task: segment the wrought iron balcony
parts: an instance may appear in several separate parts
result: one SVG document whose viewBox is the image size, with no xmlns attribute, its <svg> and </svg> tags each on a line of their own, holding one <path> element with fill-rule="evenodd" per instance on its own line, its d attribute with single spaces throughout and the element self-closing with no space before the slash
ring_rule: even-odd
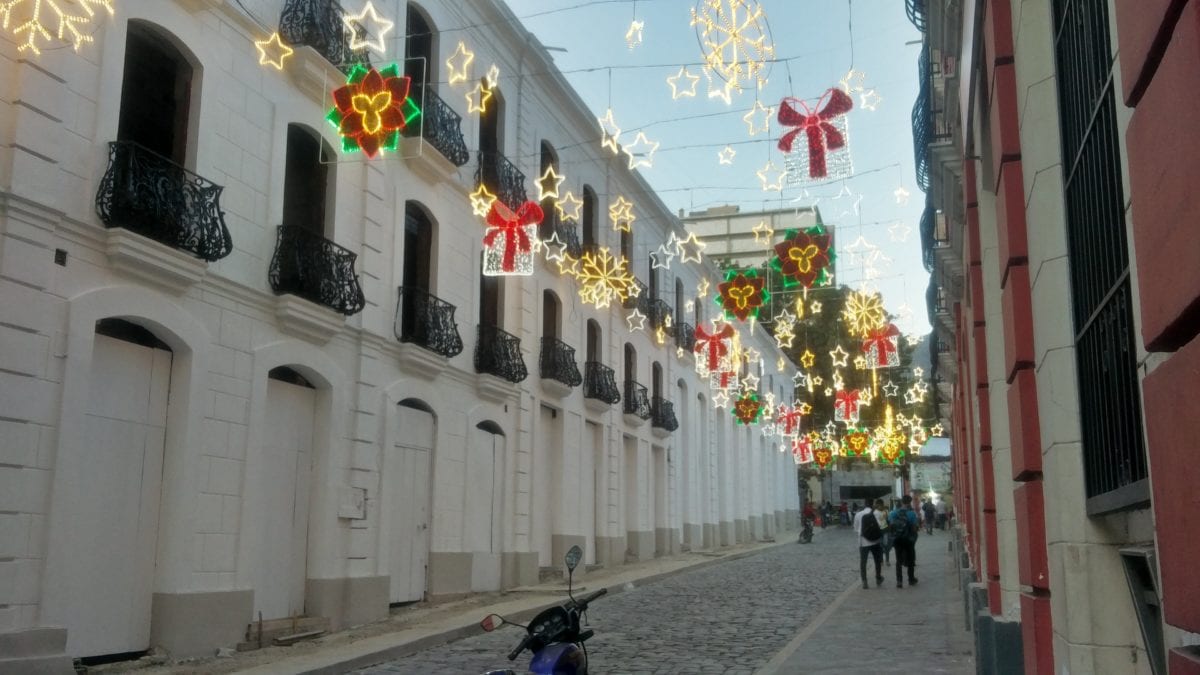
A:
<svg viewBox="0 0 1200 675">
<path fill-rule="evenodd" d="M 674 324 L 675 338 L 676 346 L 688 352 L 693 352 L 696 340 L 694 327 L 690 323 L 683 322 Z"/>
<path fill-rule="evenodd" d="M 475 352 L 475 372 L 490 374 L 513 383 L 518 383 L 526 379 L 528 373 L 521 352 L 519 338 L 495 326 L 479 325 L 477 342 Z"/>
<path fill-rule="evenodd" d="M 97 213 L 106 227 L 126 229 L 210 262 L 223 258 L 232 251 L 232 240 L 224 221 L 219 201 L 223 188 L 179 166 L 168 159 L 134 142 L 110 142 L 108 167 L 100 183 L 95 200 Z"/>
<path fill-rule="evenodd" d="M 296 225 L 279 225 L 275 251 L 269 267 L 269 282 L 276 295 L 289 293 L 324 306 L 346 315 L 357 314 L 365 305 L 365 298 L 354 269 L 356 255 L 348 250 L 303 227 Z"/>
<path fill-rule="evenodd" d="M 310 46 L 332 64 L 345 72 L 358 63 L 369 64 L 369 54 L 365 48 L 357 51 L 350 48 L 350 39 L 342 19 L 346 13 L 337 0 L 287 0 L 279 19 L 279 34 L 282 41 L 292 46 Z"/>
<path fill-rule="evenodd" d="M 614 405 L 621 401 L 621 396 L 615 381 L 615 375 L 613 369 L 595 361 L 585 362 L 584 398 L 596 399 L 610 405 Z"/>
<path fill-rule="evenodd" d="M 625 388 L 624 405 L 623 412 L 626 414 L 634 415 L 644 420 L 649 419 L 652 415 L 652 411 L 647 388 L 635 381 L 625 381 Z"/>
<path fill-rule="evenodd" d="M 677 430 L 679 425 L 673 410 L 673 403 L 661 397 L 655 396 L 652 400 L 652 427 L 660 428 L 670 432 Z"/>
<path fill-rule="evenodd" d="M 649 287 L 645 282 L 638 278 L 634 277 L 639 292 L 635 295 L 628 296 L 622 303 L 623 308 L 628 309 L 632 309 L 636 308 L 644 314 L 649 315 Z"/>
<path fill-rule="evenodd" d="M 465 143 L 461 125 L 461 116 L 456 112 L 427 85 L 423 90 L 422 122 L 419 126 L 421 137 L 438 151 L 449 161 L 456 166 L 461 167 L 469 161 L 470 153 Z M 411 137 L 417 136 L 418 124 L 406 128 L 405 135 Z"/>
<path fill-rule="evenodd" d="M 660 328 L 667 332 L 673 320 L 673 313 L 669 303 L 662 299 L 650 300 L 648 306 L 649 310 L 647 314 L 653 327 L 656 329 Z"/>
<path fill-rule="evenodd" d="M 575 225 L 556 219 L 554 227 L 554 232 L 558 234 L 559 239 L 567 245 L 566 252 L 574 258 L 580 258 L 583 252 L 583 248 L 580 242 L 578 229 Z"/>
<path fill-rule="evenodd" d="M 420 288 L 401 286 L 399 290 L 399 297 L 394 326 L 395 337 L 401 342 L 410 343 L 451 359 L 463 351 L 463 343 L 454 320 L 455 306 L 435 296 Z"/>
<path fill-rule="evenodd" d="M 516 166 L 501 153 L 493 151 L 478 151 L 478 164 L 475 176 L 475 183 L 485 185 L 492 192 L 505 204 L 514 209 L 518 208 L 527 198 L 524 184 L 525 176 Z"/>
<path fill-rule="evenodd" d="M 539 364 L 541 378 L 555 380 L 571 387 L 579 386 L 583 380 L 575 359 L 575 349 L 559 339 L 552 337 L 542 337 L 541 342 L 541 350 Z"/>
</svg>

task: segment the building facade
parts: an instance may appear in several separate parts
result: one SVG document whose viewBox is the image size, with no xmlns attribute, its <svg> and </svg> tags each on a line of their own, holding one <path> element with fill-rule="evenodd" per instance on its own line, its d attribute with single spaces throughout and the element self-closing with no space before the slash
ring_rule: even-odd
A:
<svg viewBox="0 0 1200 675">
<path fill-rule="evenodd" d="M 713 259 L 736 268 L 752 268 L 762 266 L 774 257 L 773 246 L 783 241 L 788 230 L 809 228 L 823 223 L 816 207 L 810 206 L 762 211 L 743 212 L 737 205 L 725 205 L 691 212 L 681 218 L 685 228 L 690 232 L 695 233 L 700 241 L 706 244 L 706 254 Z"/>
<path fill-rule="evenodd" d="M 1199 505 L 1192 440 L 1200 430 L 1186 402 L 1200 380 L 1200 248 L 1188 232 L 1196 217 L 1193 107 L 1183 95 L 1200 76 L 1200 4 L 1193 2 L 963 0 L 945 3 L 909 0 L 910 16 L 926 36 L 920 66 L 923 88 L 913 112 L 918 172 L 929 197 L 921 232 L 931 279 L 928 296 L 943 421 L 952 432 L 954 501 L 962 536 L 965 585 L 980 672 L 1079 673 L 1197 673 L 1200 669 L 1200 583 L 1194 571 L 1200 545 L 1176 520 Z"/>
<path fill-rule="evenodd" d="M 423 114 L 383 159 L 347 152 L 329 123 L 330 95 L 365 52 L 351 49 L 338 4 L 325 0 L 125 0 L 80 49 L 21 50 L 10 33 L 0 41 L 0 369 L 0 671 L 69 668 L 70 659 L 165 648 L 174 657 L 206 655 L 244 640 L 252 619 L 322 617 L 334 629 L 386 617 L 390 604 L 528 585 L 578 543 L 588 564 L 607 565 L 764 538 L 795 524 L 798 505 L 792 458 L 712 404 L 708 383 L 693 367 L 692 326 L 707 320 L 695 289 L 717 270 L 709 263 L 654 267 L 649 253 L 683 229 L 642 178 L 600 147 L 596 121 L 539 44 L 502 2 L 375 2 L 397 27 L 376 67 L 397 61 Z M 549 202 L 541 235 L 557 235 L 572 260 L 607 249 L 624 253 L 645 290 L 627 303 L 650 317 L 645 330 L 630 330 L 626 307 L 594 308 L 580 299 L 579 282 L 539 254 L 531 277 L 482 276 L 484 226 L 468 198 L 481 183 L 513 207 L 536 196 L 533 179 L 554 165 L 581 203 L 578 223 L 563 220 Z M 485 113 L 469 113 L 464 96 L 493 62 L 501 73 Z M 255 44 L 277 30 L 294 50 L 281 69 L 259 64 Z M 449 70 L 460 39 L 475 53 L 473 80 L 453 88 Z M 623 235 L 610 226 L 607 207 L 619 194 L 633 200 L 636 226 Z M 754 367 L 764 390 L 790 400 L 790 375 Z M 744 341 L 773 365 L 780 354 L 761 331 Z"/>
</svg>

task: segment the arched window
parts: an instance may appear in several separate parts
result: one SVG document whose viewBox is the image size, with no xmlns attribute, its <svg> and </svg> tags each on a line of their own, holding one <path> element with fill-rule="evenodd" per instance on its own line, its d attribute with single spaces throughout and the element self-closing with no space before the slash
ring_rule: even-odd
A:
<svg viewBox="0 0 1200 675">
<path fill-rule="evenodd" d="M 655 261 L 654 256 L 648 256 L 648 275 L 649 297 L 651 301 L 659 299 L 659 269 L 654 265 Z"/>
<path fill-rule="evenodd" d="M 674 314 L 676 321 L 683 322 L 685 315 L 684 309 L 685 305 L 683 283 L 681 279 L 676 276 L 675 283 L 675 293 L 674 304 L 675 310 Z"/>
<path fill-rule="evenodd" d="M 437 53 L 435 42 L 436 33 L 433 29 L 433 23 L 419 6 L 411 2 L 407 4 L 406 23 L 405 59 L 404 74 L 410 77 L 413 95 L 419 98 L 421 90 L 426 84 L 433 85 L 437 82 L 436 71 L 438 61 L 432 56 Z"/>
<path fill-rule="evenodd" d="M 434 247 L 435 225 L 426 208 L 417 201 L 406 201 L 405 208 L 404 252 L 402 278 L 402 285 L 407 288 L 415 288 L 428 292 L 434 291 Z"/>
<path fill-rule="evenodd" d="M 586 347 L 587 361 L 592 362 L 602 362 L 602 335 L 599 323 L 593 319 L 587 320 L 587 343 Z"/>
<path fill-rule="evenodd" d="M 560 338 L 561 330 L 561 323 L 560 310 L 561 304 L 558 298 L 554 292 L 550 290 L 543 290 L 543 320 L 542 337 L 547 338 Z"/>
<path fill-rule="evenodd" d="M 624 350 L 624 373 L 626 382 L 631 383 L 636 381 L 637 373 L 637 355 L 635 347 L 630 343 L 625 343 Z"/>
<path fill-rule="evenodd" d="M 502 115 L 503 111 L 503 101 L 498 87 L 490 88 L 491 96 L 487 101 L 484 111 L 479 114 L 480 123 L 479 144 L 479 151 L 486 153 L 503 153 Z M 498 183 L 498 177 L 485 176 L 485 183 L 495 190 Z M 486 80 L 480 80 L 486 89 L 487 85 Z"/>
<path fill-rule="evenodd" d="M 504 297 L 503 281 L 504 277 L 480 274 L 480 295 L 479 322 L 481 326 L 503 328 L 503 305 Z M 482 269 L 482 252 L 479 264 L 478 269 Z"/>
<path fill-rule="evenodd" d="M 661 364 L 657 361 L 652 364 L 652 395 L 656 398 L 662 398 L 663 370 Z"/>
<path fill-rule="evenodd" d="M 582 244 L 585 251 L 594 251 L 598 245 L 597 230 L 597 198 L 593 189 L 588 185 L 584 185 L 583 189 L 582 224 Z"/>
<path fill-rule="evenodd" d="M 129 21 L 127 36 L 117 140 L 135 142 L 181 166 L 185 165 L 188 158 L 188 138 L 193 70 L 191 62 L 159 28 L 145 22 Z"/>
<path fill-rule="evenodd" d="M 548 197 L 540 203 L 544 216 L 539 229 L 539 235 L 543 240 L 548 239 L 555 230 L 558 218 L 555 206 L 556 200 L 552 197 Z M 549 142 L 544 140 L 540 143 L 539 177 L 544 176 L 549 168 L 553 167 L 557 174 L 559 166 L 557 155 Z"/>
<path fill-rule="evenodd" d="M 621 254 L 629 263 L 629 268 L 632 268 L 633 264 L 633 236 L 631 231 L 622 230 L 620 236 L 620 244 Z"/>
<path fill-rule="evenodd" d="M 327 236 L 327 196 L 329 192 L 328 169 L 332 161 L 332 153 L 315 131 L 300 124 L 289 124 L 287 128 L 287 138 L 283 214 L 283 225 L 299 227 L 321 236 Z"/>
</svg>

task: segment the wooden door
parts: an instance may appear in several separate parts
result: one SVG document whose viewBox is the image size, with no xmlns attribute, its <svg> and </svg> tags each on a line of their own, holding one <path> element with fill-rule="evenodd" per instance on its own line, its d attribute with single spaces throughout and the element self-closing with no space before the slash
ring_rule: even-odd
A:
<svg viewBox="0 0 1200 675">
<path fill-rule="evenodd" d="M 389 521 L 389 565 L 390 585 L 389 602 L 397 603 L 423 600 L 426 589 L 426 570 L 429 547 L 431 462 L 435 430 L 434 416 L 427 412 L 402 406 L 397 406 L 397 439 L 385 460 L 383 493 L 384 509 Z"/>
</svg>

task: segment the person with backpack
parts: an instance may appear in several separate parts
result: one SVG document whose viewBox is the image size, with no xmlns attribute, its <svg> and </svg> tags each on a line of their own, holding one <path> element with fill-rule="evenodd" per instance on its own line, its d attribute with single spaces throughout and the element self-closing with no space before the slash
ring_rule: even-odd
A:
<svg viewBox="0 0 1200 675">
<path fill-rule="evenodd" d="M 882 556 L 881 541 L 883 537 L 883 531 L 876 513 L 868 501 L 865 508 L 856 514 L 854 520 L 854 527 L 860 538 L 860 573 L 863 589 L 869 589 L 867 574 L 867 558 L 869 554 L 874 557 L 876 586 L 881 586 L 883 581 L 882 570 Z"/>
<path fill-rule="evenodd" d="M 896 582 L 897 588 L 903 588 L 903 570 L 907 568 L 908 583 L 915 586 L 919 581 L 915 576 L 915 545 L 918 535 L 918 517 L 912 506 L 912 499 L 911 495 L 904 495 L 901 507 L 892 511 L 888 517 L 889 529 L 893 538 L 893 546 L 896 553 Z"/>
</svg>

